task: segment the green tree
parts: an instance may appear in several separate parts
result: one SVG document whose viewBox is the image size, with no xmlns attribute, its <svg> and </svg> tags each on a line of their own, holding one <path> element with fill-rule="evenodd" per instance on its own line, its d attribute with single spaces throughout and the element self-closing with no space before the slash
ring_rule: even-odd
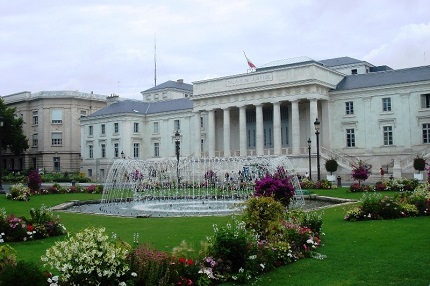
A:
<svg viewBox="0 0 430 286">
<path fill-rule="evenodd" d="M 28 140 L 24 134 L 23 129 L 24 120 L 20 117 L 15 117 L 16 108 L 8 108 L 0 97 L 0 114 L 3 118 L 3 126 L 1 131 L 2 133 L 2 144 L 1 146 L 2 150 L 8 149 L 15 155 L 19 155 L 29 148 Z"/>
</svg>

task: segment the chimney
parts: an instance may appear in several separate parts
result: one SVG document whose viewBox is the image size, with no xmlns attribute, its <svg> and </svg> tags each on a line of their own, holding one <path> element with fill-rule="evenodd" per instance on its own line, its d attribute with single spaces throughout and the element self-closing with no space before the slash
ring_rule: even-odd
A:
<svg viewBox="0 0 430 286">
<path fill-rule="evenodd" d="M 183 83 L 183 79 L 178 79 L 177 82 L 182 84 Z"/>
<path fill-rule="evenodd" d="M 119 101 L 119 95 L 117 95 L 113 93 L 112 95 L 111 93 L 111 95 L 107 97 L 107 104 L 108 106 Z"/>
</svg>

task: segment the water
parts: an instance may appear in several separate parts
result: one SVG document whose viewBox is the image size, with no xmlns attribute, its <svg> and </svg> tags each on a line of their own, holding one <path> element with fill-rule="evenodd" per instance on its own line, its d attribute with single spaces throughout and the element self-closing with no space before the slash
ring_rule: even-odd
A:
<svg viewBox="0 0 430 286">
<path fill-rule="evenodd" d="M 145 160 L 118 159 L 114 160 L 108 174 L 102 198 L 101 203 L 93 206 L 88 206 L 91 212 L 107 214 L 133 216 L 185 216 L 208 215 L 224 215 L 241 211 L 240 203 L 246 199 L 254 193 L 254 180 L 263 177 L 268 173 L 273 174 L 281 165 L 290 177 L 291 184 L 295 187 L 296 193 L 291 202 L 291 207 L 300 208 L 305 204 L 299 181 L 287 156 L 273 157 L 259 157 L 201 158 L 182 158 L 178 161 L 173 158 Z"/>
</svg>

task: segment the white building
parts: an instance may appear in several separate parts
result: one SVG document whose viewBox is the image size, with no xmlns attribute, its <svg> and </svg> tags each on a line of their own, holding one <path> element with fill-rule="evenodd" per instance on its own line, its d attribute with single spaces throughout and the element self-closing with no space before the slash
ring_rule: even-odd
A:
<svg viewBox="0 0 430 286">
<path fill-rule="evenodd" d="M 398 177 L 413 173 L 412 159 L 417 156 L 427 156 L 430 139 L 430 66 L 394 70 L 385 66 L 376 67 L 369 63 L 346 57 L 317 61 L 304 57 L 276 61 L 257 68 L 254 72 L 194 82 L 192 87 L 182 81 L 165 83 L 143 92 L 144 101 L 118 101 L 82 120 L 82 168 L 88 175 L 102 179 L 111 158 L 119 157 L 122 151 L 126 157 L 144 159 L 163 157 L 175 156 L 174 132 L 178 129 L 181 135 L 181 156 L 208 157 L 279 155 L 288 154 L 299 174 L 308 171 L 308 138 L 311 142 L 312 177 L 316 179 L 316 138 L 314 124 L 316 117 L 321 123 L 319 139 L 321 173 L 325 174 L 324 159 L 335 158 L 340 162 L 339 174 L 349 177 L 351 163 L 359 159 L 372 164 L 375 173 L 381 166 Z"/>
</svg>

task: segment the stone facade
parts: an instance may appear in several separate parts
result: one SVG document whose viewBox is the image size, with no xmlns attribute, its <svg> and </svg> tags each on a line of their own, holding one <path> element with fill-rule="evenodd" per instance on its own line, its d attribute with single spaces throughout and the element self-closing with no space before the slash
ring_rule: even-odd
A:
<svg viewBox="0 0 430 286">
<path fill-rule="evenodd" d="M 2 155 L 2 168 L 12 171 L 19 171 L 31 168 L 43 170 L 50 172 L 76 172 L 80 171 L 81 158 L 80 133 L 80 119 L 106 106 L 106 96 L 98 95 L 91 93 L 86 93 L 75 91 L 43 91 L 38 93 L 24 92 L 13 94 L 2 97 L 6 105 L 12 108 L 16 108 L 16 115 L 22 117 L 25 123 L 23 127 L 24 133 L 28 139 L 30 148 L 21 156 L 16 157 L 6 151 Z"/>
</svg>

